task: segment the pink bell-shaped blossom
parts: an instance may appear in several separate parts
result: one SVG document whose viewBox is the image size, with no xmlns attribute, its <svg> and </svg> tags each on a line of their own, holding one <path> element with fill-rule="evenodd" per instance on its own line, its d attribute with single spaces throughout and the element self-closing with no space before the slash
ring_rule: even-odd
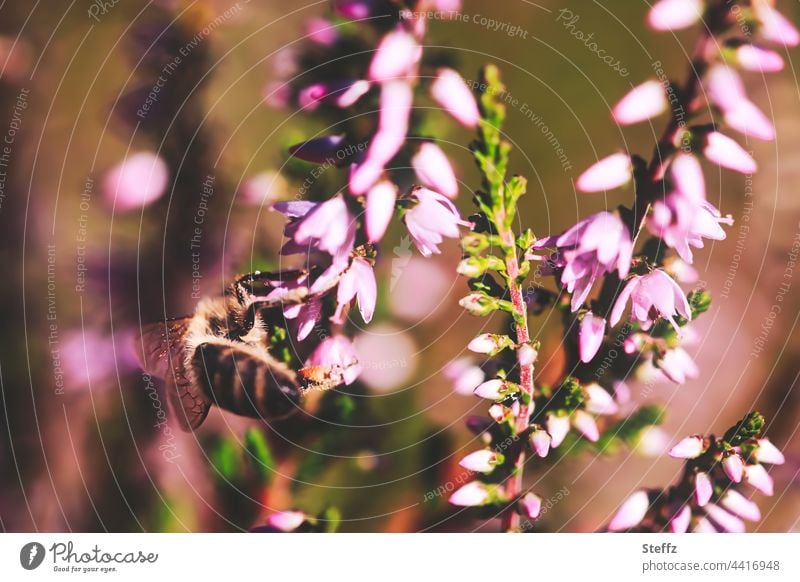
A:
<svg viewBox="0 0 800 582">
<path fill-rule="evenodd" d="M 630 156 L 620 152 L 609 156 L 597 162 L 582 173 L 576 181 L 576 189 L 582 192 L 592 193 L 615 189 L 629 183 L 633 174 L 633 168 Z"/>
<path fill-rule="evenodd" d="M 635 527 L 643 520 L 646 515 L 650 505 L 649 497 L 647 491 L 637 491 L 628 497 L 620 507 L 608 525 L 608 530 L 614 532 L 627 530 Z"/>
<path fill-rule="evenodd" d="M 421 49 L 413 35 L 401 29 L 396 29 L 383 37 L 374 55 L 369 67 L 369 76 L 370 80 L 382 83 L 404 78 L 412 74 L 421 55 Z"/>
<path fill-rule="evenodd" d="M 693 533 L 718 533 L 718 531 L 714 525 L 705 517 L 701 516 L 696 520 L 695 525 L 692 529 Z"/>
<path fill-rule="evenodd" d="M 736 71 L 725 65 L 719 64 L 712 67 L 706 74 L 707 91 L 710 99 L 722 112 L 726 123 L 743 134 L 764 140 L 774 139 L 775 133 L 773 125 L 760 109 L 749 100 L 742 80 Z"/>
<path fill-rule="evenodd" d="M 595 315 L 591 312 L 587 312 L 580 321 L 578 342 L 579 344 L 579 353 L 581 361 L 588 364 L 596 355 L 602 344 L 605 333 L 606 325 L 606 319 Z"/>
<path fill-rule="evenodd" d="M 472 128 L 476 127 L 480 119 L 480 115 L 474 95 L 462 77 L 454 69 L 444 68 L 439 70 L 430 90 L 433 98 L 439 105 L 465 127 Z"/>
<path fill-rule="evenodd" d="M 575 427 L 585 438 L 591 442 L 597 442 L 599 439 L 599 430 L 593 416 L 584 410 L 577 410 L 573 415 L 572 422 Z"/>
<path fill-rule="evenodd" d="M 301 526 L 306 519 L 306 515 L 302 512 L 296 511 L 281 511 L 283 512 L 272 513 L 267 519 L 267 523 L 272 527 L 283 532 L 290 532 L 295 530 Z"/>
<path fill-rule="evenodd" d="M 418 202 L 406 211 L 403 220 L 415 245 L 424 257 L 440 253 L 438 245 L 443 242 L 443 237 L 454 238 L 459 238 L 459 226 L 471 226 L 471 224 L 461 219 L 457 209 L 449 199 L 442 195 L 426 188 L 419 187 L 412 190 L 411 197 Z"/>
<path fill-rule="evenodd" d="M 372 264 L 362 257 L 355 257 L 342 275 L 337 290 L 337 309 L 332 319 L 333 323 L 344 324 L 344 310 L 355 297 L 357 299 L 359 310 L 365 323 L 369 323 L 372 319 L 374 313 L 377 297 L 377 287 Z"/>
<path fill-rule="evenodd" d="M 704 9 L 704 4 L 703 0 L 658 0 L 651 8 L 648 14 L 648 24 L 654 29 L 660 31 L 667 31 L 683 29 L 693 25 L 701 19 Z"/>
<path fill-rule="evenodd" d="M 424 142 L 412 158 L 411 162 L 417 176 L 421 183 L 428 188 L 446 196 L 451 199 L 456 199 L 458 192 L 458 182 L 450 162 L 442 150 L 435 144 L 431 142 Z"/>
<path fill-rule="evenodd" d="M 340 335 L 334 335 L 324 339 L 317 347 L 306 362 L 306 366 L 317 366 L 330 367 L 340 371 L 346 384 L 352 384 L 359 376 L 361 369 L 355 349 L 347 337 Z"/>
<path fill-rule="evenodd" d="M 671 533 L 687 533 L 691 520 L 691 508 L 687 505 L 685 505 L 680 508 L 670 520 L 669 525 Z"/>
<path fill-rule="evenodd" d="M 529 439 L 532 447 L 537 456 L 541 458 L 547 457 L 551 444 L 552 439 L 548 432 L 538 427 L 531 430 Z"/>
<path fill-rule="evenodd" d="M 703 438 L 699 436 L 691 436 L 683 439 L 670 449 L 669 456 L 674 458 L 689 459 L 693 459 L 701 455 L 706 449 Z"/>
<path fill-rule="evenodd" d="M 705 508 L 706 516 L 710 518 L 715 525 L 720 527 L 723 531 L 731 533 L 745 533 L 746 527 L 743 521 L 734 515 L 717 505 L 709 503 Z"/>
<path fill-rule="evenodd" d="M 349 107 L 356 103 L 360 97 L 364 95 L 370 88 L 369 82 L 364 80 L 357 80 L 355 81 L 347 81 L 324 83 L 317 83 L 303 89 L 298 93 L 298 105 L 302 108 L 311 111 L 315 110 L 320 103 L 330 103 L 339 107 L 344 108 Z"/>
<path fill-rule="evenodd" d="M 494 468 L 498 460 L 498 455 L 492 450 L 486 449 L 484 450 L 480 450 L 469 454 L 460 461 L 459 465 L 471 471 L 485 473 L 489 473 L 494 470 Z"/>
<path fill-rule="evenodd" d="M 606 389 L 596 383 L 587 384 L 584 389 L 586 396 L 586 410 L 592 414 L 605 415 L 612 415 L 617 413 L 620 408 Z"/>
<path fill-rule="evenodd" d="M 508 395 L 508 388 L 506 382 L 500 379 L 493 379 L 484 382 L 475 388 L 474 394 L 481 398 L 492 400 L 502 400 Z"/>
<path fill-rule="evenodd" d="M 722 466 L 725 473 L 732 482 L 739 483 L 742 481 L 744 473 L 744 463 L 740 455 L 734 453 L 725 457 L 722 462 Z"/>
<path fill-rule="evenodd" d="M 757 169 L 757 165 L 751 155 L 746 151 L 735 141 L 729 137 L 719 132 L 713 131 L 705 135 L 705 141 L 703 149 L 703 153 L 706 158 L 725 168 L 745 174 L 753 174 Z"/>
<path fill-rule="evenodd" d="M 644 83 L 634 88 L 623 97 L 613 109 L 613 118 L 619 125 L 629 125 L 641 122 L 657 116 L 667 111 L 669 105 L 663 84 L 655 79 Z"/>
<path fill-rule="evenodd" d="M 391 221 L 395 208 L 398 193 L 396 185 L 391 182 L 385 180 L 379 182 L 370 188 L 366 196 L 365 223 L 368 240 L 373 243 L 380 241 L 383 237 Z"/>
<path fill-rule="evenodd" d="M 542 499 L 538 496 L 529 492 L 521 500 L 521 505 L 524 515 L 528 518 L 534 520 L 538 518 L 541 513 L 542 507 Z"/>
<path fill-rule="evenodd" d="M 546 428 L 548 433 L 551 437 L 551 447 L 556 448 L 562 443 L 569 432 L 570 428 L 569 416 L 550 413 L 546 417 Z"/>
<path fill-rule="evenodd" d="M 298 202 L 283 202 L 275 204 L 274 208 L 288 216 L 291 220 L 285 229 L 285 233 L 291 240 L 282 250 L 282 254 L 296 254 L 309 250 L 309 244 L 331 255 L 335 264 L 340 265 L 347 261 L 353 248 L 355 239 L 356 223 L 341 195 L 337 195 L 323 203 Z"/>
<path fill-rule="evenodd" d="M 554 247 L 559 251 L 549 258 L 548 267 L 561 270 L 561 282 L 573 296 L 571 304 L 573 311 L 577 311 L 585 301 L 594 283 L 600 275 L 617 270 L 621 278 L 627 276 L 630 266 L 633 247 L 628 229 L 617 215 L 606 212 L 600 212 L 586 218 L 559 236 L 547 237 L 536 242 L 532 250 L 548 247 Z M 541 259 L 538 255 L 529 253 L 528 258 Z"/>
<path fill-rule="evenodd" d="M 754 457 L 759 463 L 776 464 L 781 464 L 785 463 L 785 457 L 777 447 L 766 438 L 757 439 L 758 446 L 754 453 Z"/>
<path fill-rule="evenodd" d="M 763 465 L 759 464 L 754 464 L 744 466 L 744 476 L 747 483 L 765 495 L 772 496 L 774 492 L 774 485 L 772 477 L 768 473 Z"/>
<path fill-rule="evenodd" d="M 157 154 L 150 152 L 139 152 L 128 156 L 125 160 L 110 170 L 106 175 L 103 182 L 104 195 L 109 202 L 122 211 L 128 211 L 141 208 L 157 200 L 165 193 L 169 179 L 169 171 L 166 163 Z"/>
<path fill-rule="evenodd" d="M 489 499 L 489 493 L 484 484 L 477 481 L 473 481 L 463 486 L 454 492 L 449 499 L 449 503 L 453 505 L 470 507 L 471 506 L 478 506 L 483 504 Z"/>
<path fill-rule="evenodd" d="M 702 471 L 695 474 L 695 497 L 698 505 L 702 507 L 707 505 L 713 495 L 713 485 L 708 475 Z"/>
<path fill-rule="evenodd" d="M 659 316 L 665 318 L 678 330 L 678 326 L 675 320 L 675 315 L 680 315 L 691 321 L 691 311 L 686 297 L 678 284 L 665 272 L 657 269 L 646 275 L 635 275 L 630 279 L 617 299 L 610 316 L 610 324 L 615 327 L 619 322 L 629 300 L 631 304 L 631 319 L 640 323 L 643 329 L 649 329 L 652 324 L 654 318 Z"/>
<path fill-rule="evenodd" d="M 720 500 L 720 505 L 732 513 L 749 521 L 759 521 L 761 518 L 761 514 L 757 505 L 752 501 L 746 498 L 735 489 L 730 489 L 725 492 Z"/>
<path fill-rule="evenodd" d="M 773 6 L 774 2 L 771 0 L 753 0 L 752 5 L 760 25 L 759 30 L 761 37 L 769 41 L 791 47 L 797 46 L 800 42 L 800 33 L 794 25 Z"/>
<path fill-rule="evenodd" d="M 734 53 L 736 62 L 742 69 L 755 72 L 769 73 L 781 71 L 784 67 L 784 61 L 780 54 L 774 51 L 752 44 L 742 44 L 736 48 Z"/>
<path fill-rule="evenodd" d="M 485 378 L 485 372 L 469 358 L 461 358 L 450 362 L 443 368 L 443 372 L 446 378 L 452 382 L 454 391 L 458 394 L 463 395 L 471 395 L 478 386 L 484 382 Z"/>
<path fill-rule="evenodd" d="M 699 369 L 694 361 L 685 349 L 681 347 L 676 347 L 668 350 L 663 354 L 655 359 L 655 364 L 669 379 L 677 384 L 684 384 L 687 380 L 699 378 Z"/>
</svg>

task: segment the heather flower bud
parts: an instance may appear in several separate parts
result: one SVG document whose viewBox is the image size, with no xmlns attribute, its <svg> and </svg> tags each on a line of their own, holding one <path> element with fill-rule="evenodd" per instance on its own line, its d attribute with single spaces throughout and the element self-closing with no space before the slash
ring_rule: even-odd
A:
<svg viewBox="0 0 800 582">
<path fill-rule="evenodd" d="M 751 155 L 742 148 L 739 144 L 729 137 L 715 131 L 711 131 L 704 137 L 703 146 L 703 154 L 708 159 L 722 167 L 745 174 L 753 174 L 757 169 L 757 165 Z"/>
<path fill-rule="evenodd" d="M 736 63 L 742 68 L 749 71 L 760 72 L 776 72 L 781 71 L 784 67 L 784 61 L 780 54 L 770 50 L 751 44 L 743 44 L 736 48 L 734 52 Z"/>
<path fill-rule="evenodd" d="M 688 505 L 684 505 L 672 518 L 669 523 L 671 533 L 687 533 L 691 518 L 691 510 Z"/>
<path fill-rule="evenodd" d="M 800 34 L 793 24 L 782 15 L 779 11 L 774 8 L 772 0 L 753 0 L 753 8 L 760 23 L 759 33 L 766 40 L 787 46 L 793 47 L 800 44 Z"/>
<path fill-rule="evenodd" d="M 499 455 L 493 451 L 488 449 L 473 452 L 462 459 L 459 463 L 462 467 L 475 472 L 490 473 L 496 465 L 502 462 L 502 455 Z"/>
<path fill-rule="evenodd" d="M 306 517 L 304 513 L 297 511 L 284 511 L 282 512 L 274 513 L 269 516 L 267 521 L 270 526 L 283 532 L 290 532 L 295 530 L 302 525 Z"/>
<path fill-rule="evenodd" d="M 705 508 L 706 513 L 709 518 L 724 531 L 732 533 L 745 533 L 746 527 L 743 521 L 722 508 L 714 504 L 708 504 Z"/>
<path fill-rule="evenodd" d="M 669 105 L 662 83 L 656 80 L 650 80 L 636 87 L 624 96 L 613 109 L 613 116 L 616 122 L 622 125 L 630 125 L 650 119 L 663 113 L 668 109 Z"/>
<path fill-rule="evenodd" d="M 468 358 L 462 358 L 450 362 L 444 367 L 443 372 L 446 377 L 453 383 L 453 390 L 457 393 L 463 395 L 469 395 L 473 393 L 475 388 L 485 380 L 485 373 L 480 367 L 476 365 Z"/>
<path fill-rule="evenodd" d="M 524 344 L 519 347 L 517 354 L 517 359 L 520 366 L 525 366 L 532 365 L 535 361 L 538 356 L 538 351 L 534 347 L 529 344 Z"/>
<path fill-rule="evenodd" d="M 420 47 L 412 35 L 400 29 L 397 29 L 385 35 L 381 41 L 374 55 L 369 68 L 369 78 L 374 81 L 385 82 L 404 77 L 410 73 L 420 57 Z"/>
<path fill-rule="evenodd" d="M 384 235 L 388 227 L 394 213 L 397 196 L 397 186 L 388 181 L 380 181 L 368 190 L 366 197 L 365 224 L 369 242 L 378 242 Z"/>
<path fill-rule="evenodd" d="M 489 493 L 484 484 L 477 481 L 473 481 L 456 490 L 449 499 L 449 503 L 458 506 L 478 506 L 484 504 L 489 498 Z"/>
<path fill-rule="evenodd" d="M 563 442 L 570 429 L 569 416 L 556 414 L 551 413 L 546 416 L 546 425 L 547 431 L 551 437 L 551 447 L 556 448 Z"/>
<path fill-rule="evenodd" d="M 500 404 L 496 403 L 491 406 L 488 411 L 489 416 L 497 423 L 501 423 L 506 420 L 509 413 L 507 408 Z"/>
<path fill-rule="evenodd" d="M 452 199 L 456 198 L 458 193 L 458 183 L 453 169 L 446 155 L 436 144 L 429 142 L 423 142 L 418 151 L 412 158 L 412 165 L 418 178 L 423 185 Z"/>
<path fill-rule="evenodd" d="M 691 436 L 683 439 L 669 451 L 669 456 L 674 458 L 691 459 L 698 457 L 705 451 L 706 447 L 703 437 L 697 436 Z"/>
<path fill-rule="evenodd" d="M 488 260 L 484 257 L 473 256 L 462 260 L 457 267 L 457 272 L 461 275 L 470 278 L 475 278 L 479 277 L 485 273 L 488 267 Z"/>
<path fill-rule="evenodd" d="M 608 530 L 614 532 L 630 529 L 638 525 L 644 518 L 650 505 L 649 497 L 646 491 L 637 491 L 625 500 L 609 523 Z"/>
<path fill-rule="evenodd" d="M 514 391 L 506 381 L 498 379 L 493 379 L 479 385 L 474 392 L 479 397 L 491 400 L 502 400 L 514 392 Z"/>
<path fill-rule="evenodd" d="M 654 29 L 660 31 L 669 31 L 683 29 L 693 25 L 701 19 L 704 8 L 703 0 L 660 0 L 652 6 L 648 15 L 648 23 Z"/>
<path fill-rule="evenodd" d="M 542 504 L 542 499 L 538 496 L 532 493 L 527 493 L 521 500 L 520 504 L 524 515 L 530 519 L 534 520 L 538 518 L 541 512 Z"/>
<path fill-rule="evenodd" d="M 610 190 L 620 187 L 630 182 L 633 174 L 633 167 L 630 156 L 625 153 L 615 153 L 597 162 L 582 173 L 576 181 L 576 188 L 580 191 L 589 193 Z"/>
<path fill-rule="evenodd" d="M 578 339 L 580 360 L 585 363 L 589 363 L 595 356 L 601 347 L 605 333 L 606 325 L 606 319 L 595 315 L 591 312 L 587 312 L 580 321 Z"/>
<path fill-rule="evenodd" d="M 584 410 L 577 410 L 573 416 L 573 424 L 578 431 L 588 440 L 592 442 L 597 442 L 599 439 L 599 431 L 594 417 Z"/>
<path fill-rule="evenodd" d="M 476 127 L 480 119 L 480 114 L 472 92 L 463 79 L 455 70 L 444 68 L 439 70 L 437 77 L 431 85 L 431 94 L 435 101 L 441 105 L 445 110 L 464 126 L 470 128 Z"/>
<path fill-rule="evenodd" d="M 757 439 L 758 446 L 754 454 L 754 458 L 760 463 L 775 464 L 782 464 L 785 462 L 785 458 L 779 449 L 766 438 Z"/>
<path fill-rule="evenodd" d="M 752 501 L 746 498 L 734 489 L 730 489 L 721 498 L 720 503 L 723 507 L 732 513 L 749 521 L 759 521 L 761 518 L 761 514 L 757 505 Z"/>
<path fill-rule="evenodd" d="M 494 355 L 506 348 L 513 346 L 513 342 L 509 336 L 503 335 L 485 333 L 475 337 L 468 345 L 468 349 L 476 353 Z"/>
<path fill-rule="evenodd" d="M 596 383 L 588 384 L 584 389 L 586 396 L 586 410 L 594 414 L 605 415 L 615 414 L 619 408 L 611 395 L 602 387 Z"/>
<path fill-rule="evenodd" d="M 535 427 L 530 433 L 530 443 L 537 456 L 544 458 L 547 456 L 550 448 L 552 439 L 548 432 L 537 427 Z"/>
<path fill-rule="evenodd" d="M 473 293 L 459 300 L 459 305 L 469 312 L 471 315 L 478 316 L 487 316 L 498 309 L 498 300 L 483 293 Z"/>
<path fill-rule="evenodd" d="M 713 485 L 708 475 L 702 471 L 695 474 L 695 495 L 698 506 L 704 507 L 710 500 L 713 494 Z"/>
<path fill-rule="evenodd" d="M 110 170 L 106 175 L 103 182 L 104 197 L 119 210 L 126 211 L 140 208 L 149 204 L 160 198 L 166 191 L 169 180 L 169 169 L 163 159 L 154 153 L 148 152 L 140 152 L 128 156 L 125 160 Z"/>
<path fill-rule="evenodd" d="M 771 477 L 767 472 L 764 466 L 760 464 L 756 464 L 754 465 L 748 465 L 744 467 L 744 475 L 747 483 L 765 495 L 772 496 L 774 492 L 774 485 Z"/>
<path fill-rule="evenodd" d="M 730 454 L 723 459 L 722 464 L 723 469 L 729 479 L 735 483 L 738 483 L 742 481 L 744 469 L 744 465 L 741 457 L 737 454 Z"/>
</svg>

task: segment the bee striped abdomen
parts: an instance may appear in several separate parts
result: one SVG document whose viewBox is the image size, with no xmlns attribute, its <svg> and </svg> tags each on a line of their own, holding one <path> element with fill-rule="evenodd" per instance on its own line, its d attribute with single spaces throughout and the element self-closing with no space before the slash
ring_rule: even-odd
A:
<svg viewBox="0 0 800 582">
<path fill-rule="evenodd" d="M 222 341 L 210 341 L 198 345 L 192 357 L 191 366 L 198 382 L 211 400 L 220 407 L 242 415 L 271 419 L 286 416 L 299 407 L 300 393 L 294 373 L 264 351 L 245 344 Z"/>
</svg>

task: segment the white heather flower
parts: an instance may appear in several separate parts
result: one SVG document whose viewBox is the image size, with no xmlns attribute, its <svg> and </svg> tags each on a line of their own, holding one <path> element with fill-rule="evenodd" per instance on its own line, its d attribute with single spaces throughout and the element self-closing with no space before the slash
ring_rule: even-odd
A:
<svg viewBox="0 0 800 582">
<path fill-rule="evenodd" d="M 563 442 L 570 429 L 569 416 L 554 414 L 552 413 L 547 415 L 546 420 L 546 425 L 547 431 L 551 437 L 551 447 L 556 448 Z"/>
</svg>

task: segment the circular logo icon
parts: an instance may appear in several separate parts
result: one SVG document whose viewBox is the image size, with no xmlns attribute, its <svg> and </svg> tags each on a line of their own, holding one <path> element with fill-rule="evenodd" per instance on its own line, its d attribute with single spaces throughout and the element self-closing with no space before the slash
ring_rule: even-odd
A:
<svg viewBox="0 0 800 582">
<path fill-rule="evenodd" d="M 40 566 L 44 559 L 46 554 L 44 546 L 37 542 L 30 542 L 23 546 L 20 552 L 20 562 L 23 568 L 27 570 L 33 570 Z"/>
</svg>

